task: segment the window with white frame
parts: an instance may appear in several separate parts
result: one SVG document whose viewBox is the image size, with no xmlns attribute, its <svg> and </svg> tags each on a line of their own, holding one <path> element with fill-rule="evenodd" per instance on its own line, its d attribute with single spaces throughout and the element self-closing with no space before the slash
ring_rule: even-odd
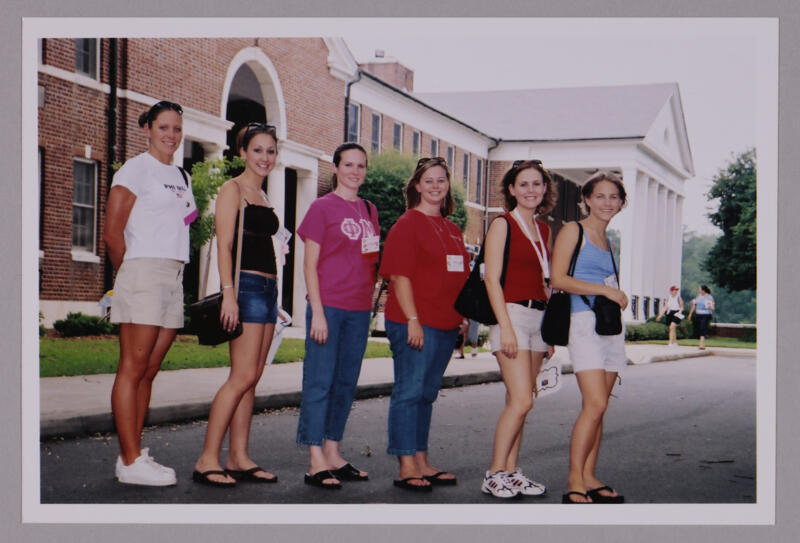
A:
<svg viewBox="0 0 800 543">
<path fill-rule="evenodd" d="M 94 253 L 95 249 L 96 235 L 95 227 L 96 219 L 97 163 L 90 161 L 75 159 L 73 163 L 73 177 L 74 181 L 73 192 L 73 209 L 72 242 L 73 249 Z"/>
<path fill-rule="evenodd" d="M 79 73 L 94 79 L 98 79 L 99 53 L 99 40 L 95 38 L 82 38 L 80 39 L 75 39 L 75 71 Z"/>
<path fill-rule="evenodd" d="M 359 142 L 360 113 L 360 105 L 355 103 L 350 102 L 348 106 L 347 141 L 350 142 Z"/>
<path fill-rule="evenodd" d="M 412 154 L 415 156 L 419 156 L 421 151 L 421 132 L 416 130 L 413 132 L 412 143 Z"/>
<path fill-rule="evenodd" d="M 372 131 L 371 148 L 373 151 L 380 152 L 381 146 L 381 114 L 372 113 Z"/>
<path fill-rule="evenodd" d="M 431 149 L 431 157 L 437 157 L 439 153 L 439 140 L 432 137 L 430 151 Z"/>
<path fill-rule="evenodd" d="M 469 193 L 469 186 L 470 164 L 470 154 L 465 152 L 463 158 L 463 164 L 462 175 L 463 185 L 466 190 L 467 196 Z"/>
<path fill-rule="evenodd" d="M 474 201 L 482 205 L 483 203 L 483 185 L 484 165 L 484 161 L 478 158 L 476 166 L 475 184 L 476 190 L 475 197 Z"/>
<path fill-rule="evenodd" d="M 402 151 L 403 125 L 400 123 L 395 122 L 393 125 L 393 147 L 395 150 Z"/>
</svg>

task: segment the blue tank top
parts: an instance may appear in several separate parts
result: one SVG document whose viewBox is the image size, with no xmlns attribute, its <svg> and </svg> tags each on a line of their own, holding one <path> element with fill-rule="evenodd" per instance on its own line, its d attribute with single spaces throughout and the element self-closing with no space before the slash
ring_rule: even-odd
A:
<svg viewBox="0 0 800 543">
<path fill-rule="evenodd" d="M 577 259 L 573 277 L 586 282 L 598 284 L 604 284 L 607 276 L 614 275 L 615 272 L 610 251 L 605 251 L 599 248 L 590 242 L 588 237 L 584 234 L 583 242 Z M 581 295 L 571 294 L 571 313 L 591 310 L 591 307 L 584 302 Z M 586 295 L 592 305 L 594 302 L 595 295 Z"/>
</svg>

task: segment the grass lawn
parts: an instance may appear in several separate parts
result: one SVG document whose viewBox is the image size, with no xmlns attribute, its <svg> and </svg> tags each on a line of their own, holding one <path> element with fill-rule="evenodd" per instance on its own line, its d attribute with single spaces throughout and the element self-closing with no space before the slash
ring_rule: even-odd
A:
<svg viewBox="0 0 800 543">
<path fill-rule="evenodd" d="M 712 337 L 706 339 L 706 346 L 710 348 L 716 347 L 721 348 L 733 348 L 756 349 L 757 343 L 754 341 L 742 341 L 736 338 L 722 338 Z M 699 346 L 699 339 L 678 339 L 679 346 Z M 643 341 L 629 342 L 635 344 L 656 344 L 667 345 L 668 340 L 647 340 Z"/>
<path fill-rule="evenodd" d="M 40 377 L 69 376 L 116 372 L 119 353 L 119 345 L 116 336 L 107 337 L 75 338 L 49 338 L 45 337 L 40 339 Z M 171 370 L 193 368 L 222 367 L 229 365 L 227 344 L 212 347 L 198 345 L 194 336 L 178 336 L 166 356 L 162 366 L 162 370 Z M 301 361 L 304 356 L 304 339 L 287 338 L 282 341 L 273 363 L 283 363 Z M 388 343 L 369 341 L 365 358 L 392 357 Z"/>
</svg>

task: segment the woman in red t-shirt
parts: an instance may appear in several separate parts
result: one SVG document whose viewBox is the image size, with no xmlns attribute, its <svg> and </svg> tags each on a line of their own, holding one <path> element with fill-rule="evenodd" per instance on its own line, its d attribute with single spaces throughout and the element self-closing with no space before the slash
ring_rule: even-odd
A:
<svg viewBox="0 0 800 543">
<path fill-rule="evenodd" d="M 507 390 L 505 407 L 499 418 L 495 431 L 492 462 L 480 489 L 485 493 L 501 498 L 512 498 L 518 495 L 538 496 L 545 493 L 545 486 L 527 478 L 519 468 L 519 453 L 526 416 L 533 406 L 536 380 L 546 354 L 552 355 L 553 347 L 546 344 L 541 337 L 540 328 L 548 296 L 550 230 L 546 223 L 535 218 L 549 212 L 555 204 L 557 196 L 551 177 L 538 160 L 516 161 L 502 179 L 502 189 L 507 211 L 501 220 L 494 221 L 490 226 L 485 239 L 485 283 L 490 302 L 498 323 L 490 328 L 490 340 Z M 500 281 L 503 265 L 506 236 L 511 237 L 504 285 Z"/>
<path fill-rule="evenodd" d="M 388 421 L 389 438 L 387 452 L 399 458 L 399 478 L 394 481 L 395 486 L 413 491 L 430 491 L 433 485 L 455 485 L 457 480 L 454 475 L 431 466 L 428 457 L 428 440 L 433 404 L 438 394 L 444 372 L 452 354 L 459 326 L 464 319 L 452 307 L 469 273 L 469 256 L 464 246 L 462 233 L 457 226 L 446 218 L 455 209 L 450 189 L 450 172 L 443 158 L 421 158 L 405 189 L 407 209 L 390 230 L 385 243 L 380 275 L 391 280 L 385 313 L 387 333 L 393 355 L 395 379 L 390 403 Z"/>
</svg>

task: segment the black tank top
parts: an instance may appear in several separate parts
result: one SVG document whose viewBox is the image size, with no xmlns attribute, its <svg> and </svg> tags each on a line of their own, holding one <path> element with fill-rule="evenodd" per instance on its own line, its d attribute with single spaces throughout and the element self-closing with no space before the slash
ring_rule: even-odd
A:
<svg viewBox="0 0 800 543">
<path fill-rule="evenodd" d="M 244 227 L 242 239 L 241 270 L 257 271 L 268 274 L 277 274 L 276 260 L 271 236 L 277 232 L 279 227 L 279 220 L 273 209 L 269 207 L 254 205 L 248 203 L 245 207 L 243 223 Z M 238 211 L 234 233 L 233 255 L 236 255 L 238 236 Z"/>
</svg>

